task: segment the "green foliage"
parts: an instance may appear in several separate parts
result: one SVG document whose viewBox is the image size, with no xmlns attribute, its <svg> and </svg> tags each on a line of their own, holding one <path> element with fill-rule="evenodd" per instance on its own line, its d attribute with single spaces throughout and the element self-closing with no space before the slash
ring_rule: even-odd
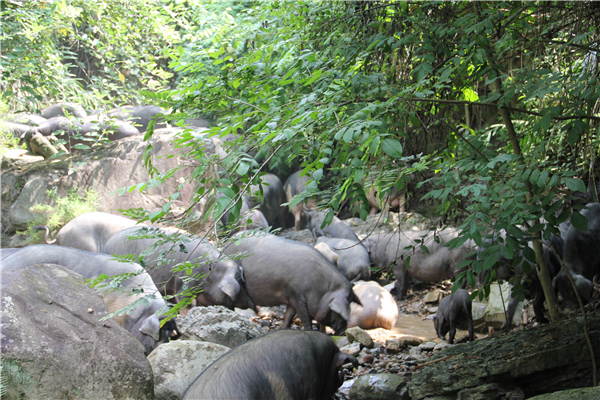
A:
<svg viewBox="0 0 600 400">
<path fill-rule="evenodd" d="M 48 205 L 38 204 L 31 207 L 30 210 L 36 217 L 28 222 L 28 229 L 24 232 L 19 233 L 24 234 L 27 239 L 27 244 L 39 243 L 43 241 L 44 233 L 33 229 L 36 225 L 47 225 L 51 231 L 57 231 L 68 222 L 78 216 L 85 213 L 97 211 L 96 208 L 98 200 L 98 195 L 94 190 L 88 189 L 82 196 L 74 189 L 68 192 L 66 197 L 58 197 L 56 191 L 52 190 L 47 191 L 48 196 L 54 203 L 54 205 Z"/>
<path fill-rule="evenodd" d="M 33 111 L 42 105 L 58 100 L 74 101 L 89 108 L 97 108 L 101 103 L 118 104 L 138 102 L 144 97 L 139 94 L 141 89 L 152 91 L 164 89 L 172 77 L 172 73 L 166 68 L 166 57 L 160 53 L 163 48 L 179 41 L 179 35 L 171 21 L 169 7 L 159 0 L 111 0 L 99 2 L 91 2 L 84 0 L 57 0 L 25 2 L 13 0 L 2 1 L 0 39 L 2 46 L 0 57 L 0 69 L 3 74 L 3 97 L 13 109 L 26 109 Z"/>
<path fill-rule="evenodd" d="M 0 155 L 5 153 L 8 150 L 20 147 L 19 146 L 19 139 L 11 132 L 7 128 L 4 119 L 0 117 Z M 5 115 L 8 111 L 8 106 L 5 102 L 0 99 L 0 116 Z"/>
<path fill-rule="evenodd" d="M 165 101 L 183 113 L 212 115 L 217 125 L 209 134 L 229 138 L 228 179 L 219 182 L 236 195 L 246 180 L 256 177 L 259 167 L 284 174 L 300 167 L 312 178 L 310 196 L 318 194 L 325 205 L 337 210 L 344 204 L 359 204 L 359 215 L 366 218 L 365 178 L 375 173 L 380 176 L 373 179 L 380 199 L 393 188 L 406 191 L 416 204 L 432 201 L 446 221 L 456 221 L 462 228 L 461 242 L 471 239 L 481 246 L 488 232 L 508 232 L 502 254 L 513 260 L 520 254 L 531 259 L 529 244 L 540 231 L 546 239 L 558 224 L 571 216 L 565 212 L 580 200 L 572 194 L 585 191 L 584 181 L 593 181 L 598 172 L 595 162 L 599 142 L 595 105 L 600 97 L 597 62 L 597 9 L 585 3 L 376 2 L 276 2 L 244 3 L 235 13 L 211 3 L 204 4 L 213 21 L 228 20 L 224 25 L 190 26 L 185 35 L 204 39 L 170 50 L 171 67 L 179 73 L 178 89 L 166 94 Z M 494 268 L 501 246 L 484 253 L 482 259 L 472 263 L 464 278 L 473 283 L 477 274 Z M 242 157 L 251 150 L 259 150 L 260 165 L 243 164 Z"/>
</svg>

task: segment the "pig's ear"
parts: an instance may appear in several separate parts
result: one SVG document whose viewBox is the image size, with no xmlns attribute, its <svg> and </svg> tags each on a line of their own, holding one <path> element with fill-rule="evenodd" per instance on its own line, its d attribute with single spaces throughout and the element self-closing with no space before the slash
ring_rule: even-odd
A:
<svg viewBox="0 0 600 400">
<path fill-rule="evenodd" d="M 234 283 L 230 280 L 223 279 L 219 284 L 219 289 L 223 291 L 229 298 L 234 299 L 236 298 L 238 294 L 240 289 L 239 285 L 236 280 Z"/>
<path fill-rule="evenodd" d="M 335 295 L 329 304 L 329 308 L 333 311 L 339 314 L 344 319 L 347 321 L 350 317 L 350 310 L 349 303 L 346 299 L 339 295 Z"/>
<path fill-rule="evenodd" d="M 353 356 L 342 352 L 338 352 L 335 356 L 334 362 L 336 369 L 349 362 L 351 362 L 352 363 L 354 367 L 358 367 L 358 363 L 357 359 Z"/>
<path fill-rule="evenodd" d="M 152 337 L 156 341 L 158 341 L 160 337 L 160 323 L 156 315 L 152 315 L 145 320 L 140 329 L 141 332 Z"/>
</svg>

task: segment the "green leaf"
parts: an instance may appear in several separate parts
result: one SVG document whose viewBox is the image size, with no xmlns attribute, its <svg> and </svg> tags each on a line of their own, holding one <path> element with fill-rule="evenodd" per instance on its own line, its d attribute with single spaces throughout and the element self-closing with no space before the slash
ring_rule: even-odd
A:
<svg viewBox="0 0 600 400">
<path fill-rule="evenodd" d="M 401 158 L 402 156 L 402 146 L 400 142 L 398 140 L 394 139 L 384 139 L 381 143 L 381 147 L 383 151 L 391 157 L 396 158 Z"/>
<path fill-rule="evenodd" d="M 588 231 L 588 219 L 577 211 L 573 211 L 571 218 L 572 225 L 578 230 L 584 233 Z"/>
<path fill-rule="evenodd" d="M 544 170 L 545 171 L 542 171 L 536 183 L 536 185 L 540 187 L 544 187 L 546 182 L 548 178 L 548 171 Z"/>
<path fill-rule="evenodd" d="M 237 174 L 242 176 L 245 175 L 246 175 L 249 170 L 251 164 L 241 161 L 238 165 L 236 172 Z"/>
<path fill-rule="evenodd" d="M 563 181 L 571 191 L 577 192 L 577 191 L 586 193 L 586 188 L 584 183 L 582 180 L 574 178 L 565 178 Z"/>
<path fill-rule="evenodd" d="M 494 266 L 497 262 L 499 258 L 500 253 L 498 252 L 494 252 L 486 257 L 483 262 L 483 268 L 484 270 L 488 270 Z"/>
</svg>

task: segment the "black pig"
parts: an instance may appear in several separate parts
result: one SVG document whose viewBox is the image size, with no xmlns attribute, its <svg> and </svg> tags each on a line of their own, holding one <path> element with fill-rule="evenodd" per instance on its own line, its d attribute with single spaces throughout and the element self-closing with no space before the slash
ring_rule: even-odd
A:
<svg viewBox="0 0 600 400">
<path fill-rule="evenodd" d="M 458 289 L 456 292 L 446 297 L 441 301 L 436 314 L 433 319 L 436 332 L 439 337 L 445 340 L 445 336 L 449 331 L 448 343 L 453 344 L 456 332 L 457 321 L 466 320 L 467 322 L 469 337 L 469 341 L 474 341 L 474 336 L 472 310 L 472 303 L 469 299 L 469 293 L 464 289 Z"/>
<path fill-rule="evenodd" d="M 341 352 L 330 337 L 320 332 L 312 331 L 283 330 L 270 333 L 262 337 L 245 343 L 235 348 L 217 360 L 203 371 L 185 392 L 182 399 L 264 399 L 328 399 L 343 384 L 344 377 L 340 366 L 350 362 L 357 367 L 357 360 L 352 356 Z"/>
</svg>

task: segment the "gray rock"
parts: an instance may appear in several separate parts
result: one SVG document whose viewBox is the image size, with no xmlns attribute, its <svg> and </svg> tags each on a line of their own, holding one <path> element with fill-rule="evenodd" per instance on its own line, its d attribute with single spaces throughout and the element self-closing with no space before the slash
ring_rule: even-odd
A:
<svg viewBox="0 0 600 400">
<path fill-rule="evenodd" d="M 426 342 L 419 345 L 417 346 L 423 351 L 431 351 L 435 348 L 436 344 L 437 343 L 431 342 Z"/>
<path fill-rule="evenodd" d="M 400 376 L 388 373 L 381 374 L 369 374 L 360 376 L 356 379 L 349 392 L 350 400 L 392 400 L 400 399 L 402 395 L 400 391 L 405 387 L 406 383 Z"/>
<path fill-rule="evenodd" d="M 36 155 L 32 153 L 25 149 L 20 148 L 18 149 L 11 149 L 2 154 L 2 168 L 5 169 L 12 163 L 14 165 L 24 165 L 30 163 L 36 162 L 40 162 L 44 160 L 43 156 Z"/>
<path fill-rule="evenodd" d="M 464 400 L 522 398 L 542 394 L 546 400 L 549 392 L 593 385 L 589 350 L 586 348 L 581 316 L 523 330 L 517 330 L 501 336 L 494 336 L 468 343 L 454 345 L 434 353 L 427 364 L 413 371 L 409 386 L 411 398 L 415 400 L 426 399 L 460 399 Z M 589 326 L 589 336 L 593 348 L 600 348 L 600 316 L 595 313 L 590 313 L 587 318 Z M 582 398 L 579 394 L 569 398 Z"/>
<path fill-rule="evenodd" d="M 246 319 L 248 320 L 252 318 L 257 317 L 257 315 L 255 311 L 250 309 L 245 309 L 235 308 L 234 310 L 241 318 Z"/>
<path fill-rule="evenodd" d="M 536 396 L 528 398 L 530 400 L 571 400 L 575 399 L 580 400 L 595 400 L 600 398 L 600 387 L 596 386 L 597 387 L 590 387 L 574 389 L 567 390 L 554 392 Z"/>
<path fill-rule="evenodd" d="M 344 381 L 344 382 L 340 388 L 338 388 L 338 393 L 341 393 L 344 397 L 342 398 L 347 399 L 349 398 L 349 392 L 356 379 L 354 378 L 355 379 L 351 379 Z"/>
<path fill-rule="evenodd" d="M 398 340 L 396 339 L 390 339 L 392 340 L 387 340 L 385 346 L 387 351 L 391 353 L 396 353 L 400 351 L 400 344 Z"/>
<path fill-rule="evenodd" d="M 410 336 L 406 336 L 398 339 L 399 343 L 401 347 L 410 346 L 417 346 L 423 342 L 424 341 L 419 338 Z"/>
<path fill-rule="evenodd" d="M 451 347 L 454 346 L 446 342 L 441 342 L 436 344 L 433 350 L 436 351 L 442 350 L 443 349 L 447 347 Z"/>
<path fill-rule="evenodd" d="M 363 365 L 368 364 L 372 364 L 373 360 L 373 356 L 368 353 L 367 353 L 366 349 L 362 349 L 356 357 L 358 360 L 359 364 Z"/>
<path fill-rule="evenodd" d="M 264 328 L 250 320 L 242 317 L 235 312 L 221 306 L 209 306 L 207 307 L 195 307 L 190 310 L 186 317 L 177 319 L 177 323 L 182 334 L 182 339 L 187 340 L 194 340 L 210 342 L 220 344 L 231 348 L 257 337 L 265 335 L 268 332 Z"/>
<path fill-rule="evenodd" d="M 434 289 L 434 290 L 426 294 L 424 298 L 423 297 L 423 302 L 428 303 L 438 303 L 442 296 L 443 296 L 440 290 L 438 289 Z"/>
<path fill-rule="evenodd" d="M 2 380 L 5 392 L 2 398 L 57 399 L 75 398 L 86 399 L 154 399 L 153 388 L 154 381 L 150 364 L 144 355 L 144 349 L 141 343 L 112 319 L 101 321 L 108 313 L 102 298 L 92 289 L 83 284 L 85 278 L 60 266 L 48 264 L 43 264 L 16 270 L 2 272 L 1 326 Z"/>
<path fill-rule="evenodd" d="M 101 201 L 98 205 L 98 211 L 114 213 L 121 208 L 126 209 L 140 207 L 152 211 L 161 209 L 180 184 L 186 182 L 185 177 L 195 169 L 191 166 L 181 169 L 163 184 L 154 186 L 150 185 L 141 193 L 136 190 L 118 195 L 112 193 L 122 188 L 148 181 L 150 177 L 142 159 L 148 143 L 143 141 L 143 135 L 138 135 L 107 144 L 96 149 L 75 154 L 68 158 L 60 158 L 51 162 L 47 161 L 31 164 L 21 168 L 8 168 L 11 159 L 3 158 L 8 164 L 4 165 L 1 185 L 2 189 L 1 220 L 3 229 L 9 234 L 17 230 L 25 230 L 27 223 L 38 217 L 29 210 L 35 204 L 53 204 L 47 192 L 50 188 L 55 190 L 59 198 L 65 197 L 69 190 L 74 188 L 82 194 L 90 188 L 96 191 Z M 180 166 L 183 162 L 183 157 L 159 157 L 168 154 L 178 155 L 171 142 L 174 134 L 184 129 L 156 129 L 151 140 L 153 164 L 160 172 Z M 188 183 L 183 186 L 178 202 L 186 207 L 194 192 L 193 183 Z M 216 170 L 207 172 L 207 174 L 216 174 Z"/>
<path fill-rule="evenodd" d="M 358 341 L 353 343 L 349 344 L 340 348 L 340 351 L 353 356 L 356 357 L 359 355 L 361 349 L 361 345 Z"/>
<path fill-rule="evenodd" d="M 159 346 L 148 356 L 155 378 L 154 392 L 158 400 L 179 400 L 185 391 L 202 371 L 210 364 L 230 350 L 230 348 L 215 343 L 183 340 L 177 340 Z"/>
<path fill-rule="evenodd" d="M 346 336 L 332 336 L 332 338 L 337 346 L 340 348 L 349 344 L 350 343 L 347 338 Z"/>
<path fill-rule="evenodd" d="M 422 352 L 421 348 L 417 347 L 411 347 L 409 351 L 409 355 L 416 358 L 421 358 L 422 354 Z"/>
<path fill-rule="evenodd" d="M 356 341 L 361 343 L 364 347 L 369 348 L 374 348 L 374 343 L 371 337 L 368 332 L 359 327 L 354 327 L 346 329 L 346 336 L 351 344 Z"/>
</svg>

